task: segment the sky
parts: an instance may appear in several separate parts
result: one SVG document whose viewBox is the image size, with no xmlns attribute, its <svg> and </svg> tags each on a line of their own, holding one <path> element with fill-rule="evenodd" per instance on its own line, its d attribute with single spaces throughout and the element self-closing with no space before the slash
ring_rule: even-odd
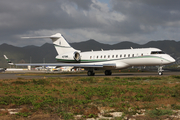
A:
<svg viewBox="0 0 180 120">
<path fill-rule="evenodd" d="M 180 41 L 180 0 L 0 0 L 0 44 L 7 43 L 16 46 L 22 46 L 33 45 L 40 46 L 47 42 L 51 44 L 51 40 L 47 39 L 21 39 L 21 37 L 42 36 L 48 36 L 52 35 L 56 33 L 61 33 L 66 39 L 70 43 L 86 41 L 86 40 L 93 39 L 101 43 L 110 44 L 115 44 L 124 41 L 129 41 L 140 44 L 144 44 L 150 41 L 163 40 L 173 40 Z"/>
</svg>

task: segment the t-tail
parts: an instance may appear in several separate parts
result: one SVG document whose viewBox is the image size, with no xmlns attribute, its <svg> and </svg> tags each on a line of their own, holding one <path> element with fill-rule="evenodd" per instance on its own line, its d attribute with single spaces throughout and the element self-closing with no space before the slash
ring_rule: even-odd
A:
<svg viewBox="0 0 180 120">
<path fill-rule="evenodd" d="M 52 39 L 52 40 L 57 52 L 58 52 L 59 55 L 65 53 L 76 51 L 78 50 L 76 50 L 70 46 L 68 42 L 67 42 L 63 36 L 64 35 L 62 35 L 59 33 L 56 34 L 51 36 L 50 35 L 50 39 Z"/>
<path fill-rule="evenodd" d="M 21 37 L 24 38 L 48 38 L 52 39 L 52 41 L 55 47 L 57 52 L 59 55 L 65 53 L 77 51 L 78 50 L 76 50 L 70 46 L 68 42 L 67 42 L 63 36 L 64 35 L 59 34 L 61 33 L 57 33 L 55 34 L 50 36 L 36 37 Z"/>
</svg>

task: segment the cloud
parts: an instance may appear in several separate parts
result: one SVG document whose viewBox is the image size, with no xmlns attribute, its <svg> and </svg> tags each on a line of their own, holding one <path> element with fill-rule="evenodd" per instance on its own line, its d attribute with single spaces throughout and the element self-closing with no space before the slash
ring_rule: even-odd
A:
<svg viewBox="0 0 180 120">
<path fill-rule="evenodd" d="M 142 44 L 147 42 L 151 40 L 168 39 L 172 39 L 179 40 L 180 34 L 179 36 L 180 28 L 179 30 L 180 22 L 180 9 L 179 7 L 180 1 L 176 0 L 173 1 L 165 0 L 106 0 L 106 2 L 102 2 L 101 0 L 87 0 L 89 1 L 81 0 L 12 0 L 2 0 L 0 3 L 0 34 L 1 32 L 0 44 L 5 43 L 21 46 L 28 45 L 41 45 L 46 42 L 51 42 L 45 39 L 41 40 L 31 40 L 25 41 L 20 39 L 20 36 L 40 36 L 45 35 L 45 36 L 54 34 L 58 32 L 62 33 L 70 42 L 77 42 L 86 40 L 90 39 L 94 39 L 100 42 L 112 44 L 117 43 L 123 41 L 129 41 L 136 42 Z"/>
<path fill-rule="evenodd" d="M 124 1 L 112 0 L 113 10 L 120 12 L 124 15 L 126 16 L 130 23 L 133 23 L 139 26 L 139 30 L 137 31 L 134 30 L 134 32 L 140 32 L 144 33 L 144 32 L 149 34 L 149 32 L 152 32 L 158 29 L 158 27 L 170 27 L 173 25 L 171 24 L 170 26 L 169 22 L 174 24 L 175 23 L 179 25 L 180 17 L 180 9 L 178 6 L 179 3 L 180 5 L 180 1 L 176 0 L 172 2 L 173 1 L 163 0 L 140 0 L 128 0 Z"/>
<path fill-rule="evenodd" d="M 76 4 L 79 9 L 89 10 L 90 8 L 90 6 L 93 2 L 90 0 L 66 0 L 69 1 L 75 4 L 75 6 Z"/>
</svg>

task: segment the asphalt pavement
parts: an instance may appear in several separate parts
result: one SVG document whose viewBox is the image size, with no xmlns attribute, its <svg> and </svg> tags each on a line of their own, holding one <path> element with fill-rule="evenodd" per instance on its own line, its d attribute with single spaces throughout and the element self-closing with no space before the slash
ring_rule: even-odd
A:
<svg viewBox="0 0 180 120">
<path fill-rule="evenodd" d="M 0 79 L 28 79 L 41 78 L 58 77 L 87 77 L 87 74 L 85 73 L 79 74 L 81 73 L 74 73 L 66 74 L 58 73 L 52 74 L 46 73 L 48 74 L 44 73 L 43 74 L 41 73 L 33 74 L 29 73 L 31 74 L 27 74 L 24 72 L 18 72 L 8 73 L 4 72 L 6 73 L 0 73 Z M 138 76 L 138 77 L 159 76 L 157 72 L 130 72 L 124 73 L 118 72 L 120 73 L 112 73 L 112 75 L 110 76 L 105 76 L 104 73 L 96 73 L 94 77 L 133 77 Z M 162 76 L 163 76 L 180 75 L 180 72 L 173 72 L 167 71 L 169 72 L 164 72 Z"/>
</svg>

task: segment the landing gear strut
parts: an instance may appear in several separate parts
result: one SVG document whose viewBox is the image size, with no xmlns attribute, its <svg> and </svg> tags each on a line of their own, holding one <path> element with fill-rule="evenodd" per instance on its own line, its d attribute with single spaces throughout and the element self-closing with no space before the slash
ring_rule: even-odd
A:
<svg viewBox="0 0 180 120">
<path fill-rule="evenodd" d="M 96 74 L 91 70 L 90 69 L 87 73 L 88 76 L 94 76 Z"/>
<path fill-rule="evenodd" d="M 163 75 L 163 71 L 165 71 L 161 68 L 163 68 L 163 66 L 159 66 L 158 69 L 158 73 L 159 75 Z"/>
<path fill-rule="evenodd" d="M 111 70 L 105 70 L 104 74 L 105 72 L 105 75 L 112 75 L 112 74 Z"/>
</svg>

